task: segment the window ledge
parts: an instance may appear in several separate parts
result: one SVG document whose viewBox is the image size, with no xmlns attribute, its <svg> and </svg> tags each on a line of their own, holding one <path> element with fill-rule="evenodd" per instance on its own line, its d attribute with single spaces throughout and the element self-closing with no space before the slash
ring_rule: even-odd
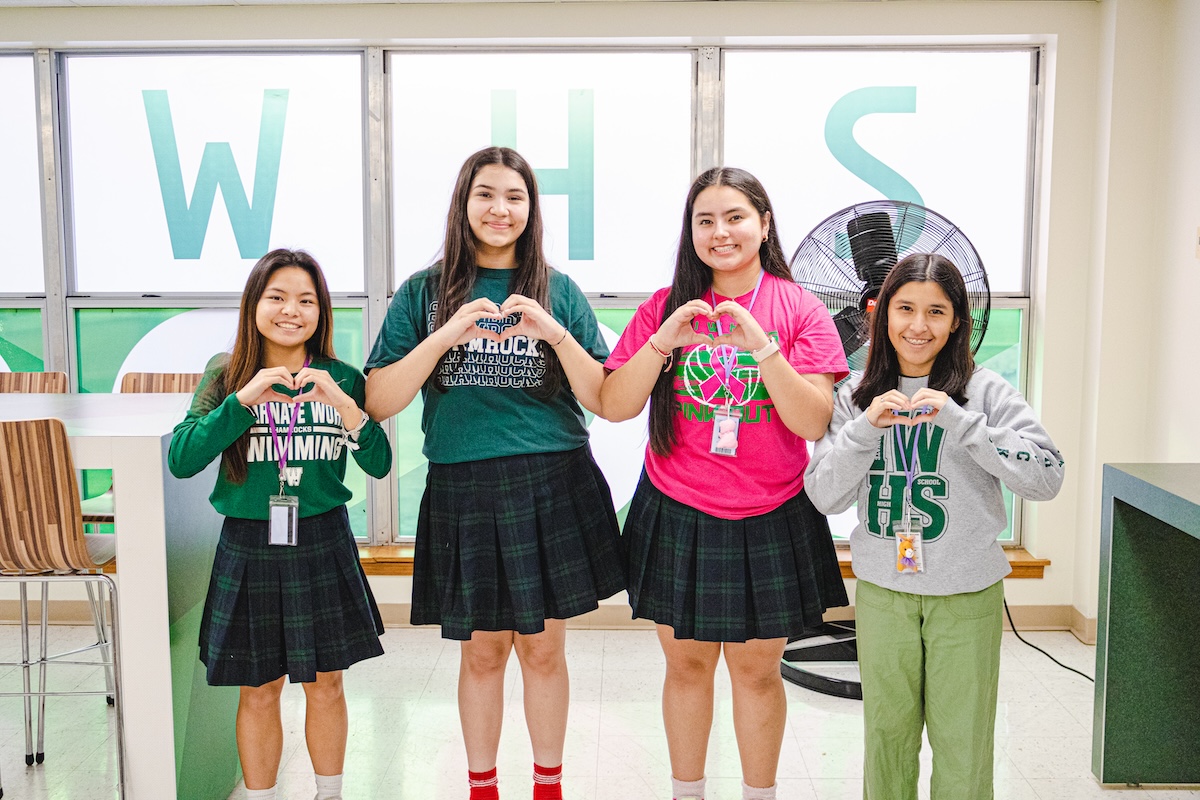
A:
<svg viewBox="0 0 1200 800">
<path fill-rule="evenodd" d="M 412 575 L 415 546 L 410 544 L 374 546 L 362 546 L 358 547 L 360 562 L 366 575 Z"/>
<path fill-rule="evenodd" d="M 358 550 L 361 564 L 366 575 L 391 575 L 410 576 L 413 572 L 413 561 L 415 548 L 413 544 L 402 545 L 360 546 Z M 1024 548 L 1010 548 L 1005 550 L 1012 569 L 1009 579 L 1043 579 L 1045 567 L 1050 566 L 1051 560 L 1035 558 Z M 852 579 L 856 577 L 852 569 L 851 554 L 848 547 L 839 546 L 837 552 L 841 574 L 844 579 Z M 115 573 L 115 562 L 110 562 L 103 567 L 106 573 Z"/>
<path fill-rule="evenodd" d="M 1011 579 L 1042 579 L 1044 575 L 1044 569 L 1052 563 L 1049 559 L 1041 559 L 1033 557 L 1028 551 L 1022 548 L 1007 548 L 1005 551 L 1013 571 L 1007 577 Z M 851 562 L 851 554 L 848 547 L 839 547 L 837 550 L 840 569 L 843 578 L 855 578 Z"/>
</svg>

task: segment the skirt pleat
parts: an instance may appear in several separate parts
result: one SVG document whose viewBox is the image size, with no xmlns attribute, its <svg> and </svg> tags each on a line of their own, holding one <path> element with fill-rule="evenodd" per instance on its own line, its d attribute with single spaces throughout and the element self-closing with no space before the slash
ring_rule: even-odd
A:
<svg viewBox="0 0 1200 800">
<path fill-rule="evenodd" d="M 316 681 L 316 673 L 344 670 L 354 663 L 384 653 L 378 637 L 383 633 L 382 619 L 361 567 L 344 506 L 322 514 L 300 519 L 297 546 L 268 546 L 266 521 L 227 518 L 222 529 L 200 631 L 201 661 L 206 665 L 208 684 L 258 686 L 287 675 L 292 682 Z"/>
<path fill-rule="evenodd" d="M 467 640 L 475 630 L 490 631 L 513 630 L 527 635 L 543 631 L 545 619 L 566 619 L 595 609 L 599 602 L 624 588 L 618 526 L 608 487 L 587 446 L 574 451 L 523 455 L 452 464 L 430 464 L 418 524 L 415 559 L 412 624 L 440 624 L 445 638 Z"/>
<path fill-rule="evenodd" d="M 622 535 L 627 553 L 626 574 L 633 616 L 672 627 L 678 639 L 730 642 L 797 636 L 805 629 L 819 624 L 826 609 L 849 604 L 826 518 L 817 511 L 803 491 L 767 514 L 739 520 L 720 519 L 676 501 L 661 492 L 643 475 L 632 502 Z"/>
</svg>

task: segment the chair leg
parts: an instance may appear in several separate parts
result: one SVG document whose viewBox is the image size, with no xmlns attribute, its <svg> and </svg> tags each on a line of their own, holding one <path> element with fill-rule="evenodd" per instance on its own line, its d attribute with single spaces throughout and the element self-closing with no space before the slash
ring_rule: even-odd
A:
<svg viewBox="0 0 1200 800">
<path fill-rule="evenodd" d="M 102 659 L 108 664 L 104 668 L 107 692 L 106 701 L 110 706 L 114 704 L 114 680 L 112 662 L 112 648 L 107 636 L 105 606 L 105 589 L 102 584 L 97 591 L 93 591 L 92 581 L 86 581 L 85 586 L 88 594 L 92 615 L 93 622 Z"/>
<path fill-rule="evenodd" d="M 121 690 L 120 670 L 118 660 L 120 651 L 118 599 L 114 584 L 109 577 L 105 582 L 107 586 L 111 603 L 111 645 L 112 651 L 114 704 L 117 717 L 116 733 L 117 739 L 118 779 L 118 800 L 125 800 L 126 796 L 124 717 L 124 711 Z"/>
<path fill-rule="evenodd" d="M 43 763 L 45 758 L 44 749 L 47 678 L 48 648 L 48 623 L 49 583 L 45 581 L 42 585 L 41 602 L 40 638 L 39 678 L 39 702 L 37 736 L 37 745 L 35 753 L 35 762 L 39 764 Z"/>
<path fill-rule="evenodd" d="M 26 763 L 28 767 L 34 763 L 32 733 L 32 703 L 30 677 L 29 611 L 27 585 L 22 581 L 19 588 L 22 662 L 22 670 L 24 697 Z"/>
</svg>

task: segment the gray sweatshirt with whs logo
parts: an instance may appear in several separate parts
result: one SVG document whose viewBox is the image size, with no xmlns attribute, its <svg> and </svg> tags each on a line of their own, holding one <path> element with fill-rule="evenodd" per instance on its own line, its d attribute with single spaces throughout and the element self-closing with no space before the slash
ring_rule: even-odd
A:
<svg viewBox="0 0 1200 800">
<path fill-rule="evenodd" d="M 1051 500 L 1061 488 L 1064 468 L 1062 457 L 1020 393 L 995 372 L 978 367 L 968 384 L 964 407 L 950 399 L 934 420 L 917 428 L 900 425 L 884 429 L 874 427 L 850 398 L 862 375 L 854 375 L 838 390 L 830 428 L 816 446 L 803 483 L 810 498 L 821 513 L 840 513 L 857 502 L 858 523 L 850 538 L 855 576 L 888 589 L 923 595 L 946 595 L 983 590 L 1012 571 L 997 538 L 1005 529 L 1007 520 L 1001 485 L 1030 500 Z M 916 470 L 912 490 L 913 505 L 923 524 L 923 573 L 898 572 L 893 523 L 901 517 L 906 478 L 903 463 L 916 452 Z M 924 378 L 901 378 L 899 391 L 909 397 L 928 383 Z"/>
</svg>

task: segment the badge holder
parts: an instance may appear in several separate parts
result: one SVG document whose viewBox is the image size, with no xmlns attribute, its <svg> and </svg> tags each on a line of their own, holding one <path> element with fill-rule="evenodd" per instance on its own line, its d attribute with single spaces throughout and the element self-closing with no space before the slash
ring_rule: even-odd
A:
<svg viewBox="0 0 1200 800">
<path fill-rule="evenodd" d="M 281 481 L 279 495 L 270 496 L 269 503 L 269 545 L 294 546 L 298 545 L 298 497 L 283 495 L 283 482 Z"/>
<path fill-rule="evenodd" d="M 713 428 L 710 451 L 714 454 L 731 457 L 736 457 L 737 453 L 739 429 L 742 419 L 741 408 L 727 404 L 723 409 L 713 412 Z"/>
<path fill-rule="evenodd" d="M 896 561 L 896 568 L 899 573 L 920 573 L 924 571 L 923 548 L 923 527 L 921 518 L 910 505 L 906 502 L 905 511 L 900 520 L 896 521 L 893 531 L 895 536 L 897 552 Z"/>
</svg>

